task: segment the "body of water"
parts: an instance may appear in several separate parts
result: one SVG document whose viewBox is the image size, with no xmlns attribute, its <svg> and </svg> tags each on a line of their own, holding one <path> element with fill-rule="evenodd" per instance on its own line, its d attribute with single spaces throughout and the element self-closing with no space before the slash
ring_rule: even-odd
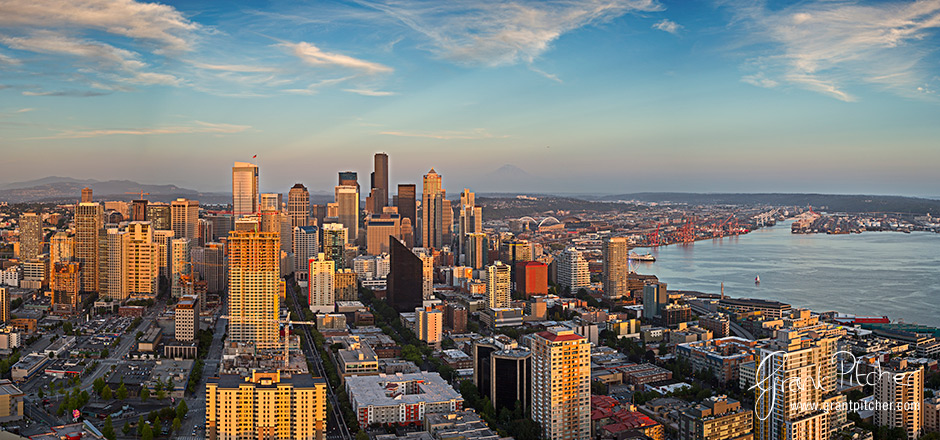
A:
<svg viewBox="0 0 940 440">
<path fill-rule="evenodd" d="M 649 249 L 658 261 L 651 263 L 635 263 L 637 273 L 655 274 L 672 289 L 719 293 L 722 281 L 727 296 L 778 300 L 796 307 L 806 307 L 818 312 L 833 310 L 861 315 L 886 315 L 893 321 L 899 320 L 940 327 L 940 234 L 921 232 L 907 234 L 894 232 L 868 232 L 845 235 L 811 234 L 807 235 L 791 234 L 789 221 L 743 235 Z M 759 285 L 753 281 L 758 275 L 761 281 Z"/>
</svg>

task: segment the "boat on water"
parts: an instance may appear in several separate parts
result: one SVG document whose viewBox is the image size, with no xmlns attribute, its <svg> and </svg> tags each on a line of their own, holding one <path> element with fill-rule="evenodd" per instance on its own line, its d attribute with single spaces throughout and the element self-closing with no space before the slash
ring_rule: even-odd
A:
<svg viewBox="0 0 940 440">
<path fill-rule="evenodd" d="M 642 255 L 635 253 L 630 253 L 629 259 L 634 261 L 649 262 L 655 262 L 656 258 L 652 254 L 648 253 Z"/>
<path fill-rule="evenodd" d="M 862 316 L 851 314 L 846 314 L 838 313 L 833 319 L 833 321 L 843 324 L 860 324 L 871 323 L 886 324 L 891 322 L 887 316 Z"/>
<path fill-rule="evenodd" d="M 760 284 L 761 280 L 760 282 L 760 278 L 758 275 L 755 279 L 755 284 Z"/>
</svg>

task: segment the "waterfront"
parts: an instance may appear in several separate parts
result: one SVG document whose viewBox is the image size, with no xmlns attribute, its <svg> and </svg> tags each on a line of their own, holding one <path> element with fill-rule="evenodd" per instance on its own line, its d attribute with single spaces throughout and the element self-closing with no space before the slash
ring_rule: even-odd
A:
<svg viewBox="0 0 940 440">
<path fill-rule="evenodd" d="M 637 272 L 644 274 L 655 274 L 672 289 L 718 293 L 723 281 L 726 295 L 777 300 L 822 312 L 831 310 L 862 315 L 886 315 L 893 321 L 901 320 L 940 327 L 940 234 L 924 232 L 905 233 L 887 232 L 868 232 L 848 235 L 791 234 L 788 221 L 744 235 L 648 249 L 658 260 L 653 263 L 636 263 Z M 753 282 L 758 275 L 762 282 L 758 285 Z"/>
</svg>

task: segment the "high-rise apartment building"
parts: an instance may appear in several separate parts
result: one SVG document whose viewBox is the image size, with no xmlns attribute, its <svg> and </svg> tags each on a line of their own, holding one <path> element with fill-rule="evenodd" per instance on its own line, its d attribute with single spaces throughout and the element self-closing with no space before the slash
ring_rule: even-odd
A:
<svg viewBox="0 0 940 440">
<path fill-rule="evenodd" d="M 159 249 L 154 237 L 151 223 L 145 221 L 139 222 L 135 221 L 128 224 L 125 231 L 122 235 L 122 248 L 124 255 L 126 296 L 150 296 L 155 297 L 159 291 Z"/>
<path fill-rule="evenodd" d="M 347 243 L 348 231 L 341 223 L 328 223 L 323 225 L 323 239 L 322 250 L 328 258 L 334 261 L 335 267 L 340 268 L 344 267 L 344 258 L 345 244 Z"/>
<path fill-rule="evenodd" d="M 236 220 L 246 215 L 257 213 L 259 209 L 260 200 L 259 195 L 259 170 L 257 165 L 243 162 L 235 162 L 232 171 L 233 216 Z"/>
<path fill-rule="evenodd" d="M 19 236 L 19 256 L 21 260 L 30 260 L 37 259 L 42 252 L 42 243 L 43 239 L 42 220 L 40 216 L 32 212 L 27 212 L 20 215 L 18 224 Z"/>
<path fill-rule="evenodd" d="M 351 269 L 345 268 L 337 270 L 334 274 L 334 301 L 358 301 L 357 274 Z"/>
<path fill-rule="evenodd" d="M 57 313 L 71 314 L 79 309 L 80 297 L 79 293 L 80 275 L 80 265 L 76 262 L 54 262 L 50 271 L 53 273 L 51 280 L 50 287 L 52 291 L 52 310 Z"/>
<path fill-rule="evenodd" d="M 431 307 L 417 307 L 415 310 L 415 335 L 421 340 L 431 345 L 438 345 L 442 342 L 443 320 L 443 312 L 437 308 Z"/>
<path fill-rule="evenodd" d="M 123 301 L 126 297 L 126 273 L 124 261 L 123 241 L 122 232 L 117 224 L 108 224 L 99 231 L 98 252 L 98 292 L 100 297 L 117 301 Z"/>
<path fill-rule="evenodd" d="M 158 262 L 159 274 L 161 277 L 165 277 L 169 280 L 171 269 L 171 256 L 172 244 L 171 244 L 174 234 L 172 230 L 161 230 L 154 228 L 154 240 L 157 246 L 158 252 Z"/>
<path fill-rule="evenodd" d="M 229 233 L 228 242 L 229 294 L 229 332 L 231 341 L 253 343 L 259 346 L 268 347 L 279 344 L 278 317 L 280 293 L 283 289 L 283 282 L 280 278 L 279 255 L 279 239 L 277 233 L 258 232 L 257 224 L 251 231 L 251 225 L 247 223 L 243 226 L 248 230 L 237 230 L 240 226 L 236 224 L 236 230 Z"/>
<path fill-rule="evenodd" d="M 627 237 L 611 237 L 603 242 L 602 250 L 603 270 L 604 296 L 609 299 L 616 300 L 630 296 L 628 282 L 629 264 L 628 260 L 630 247 Z"/>
<path fill-rule="evenodd" d="M 482 233 L 482 208 L 475 205 L 475 194 L 467 189 L 464 189 L 460 199 L 458 227 L 458 237 L 457 241 L 460 254 L 467 255 L 468 251 L 468 239 L 467 235 L 473 233 Z"/>
<path fill-rule="evenodd" d="M 81 265 L 81 275 L 80 292 L 98 292 L 98 232 L 102 227 L 103 209 L 100 204 L 91 202 L 84 202 L 75 207 L 75 258 Z"/>
<path fill-rule="evenodd" d="M 297 183 L 289 190 L 288 197 L 288 214 L 290 218 L 292 228 L 310 225 L 310 204 L 309 193 L 306 187 L 302 183 Z"/>
<path fill-rule="evenodd" d="M 359 227 L 359 195 L 357 187 L 348 185 L 344 185 L 335 187 L 335 201 L 338 207 L 338 220 L 347 229 L 347 243 L 353 243 L 357 239 Z"/>
<path fill-rule="evenodd" d="M 388 252 L 390 236 L 397 239 L 401 238 L 400 216 L 396 213 L 384 213 L 382 214 L 373 214 L 367 217 L 366 230 L 366 253 L 370 255 L 379 255 Z"/>
<path fill-rule="evenodd" d="M 131 221 L 147 221 L 147 209 L 148 201 L 144 199 L 138 199 L 132 201 L 131 217 Z"/>
<path fill-rule="evenodd" d="M 907 434 L 907 439 L 914 440 L 920 438 L 924 431 L 925 418 L 924 397 L 925 374 L 923 366 L 908 365 L 905 359 L 895 360 L 878 375 L 877 382 L 874 387 L 875 392 L 874 402 L 881 407 L 876 408 L 874 420 L 876 425 L 903 429 Z"/>
<path fill-rule="evenodd" d="M 260 210 L 263 211 L 267 210 L 280 211 L 282 210 L 282 194 L 278 193 L 261 193 L 260 196 Z"/>
<path fill-rule="evenodd" d="M 395 198 L 398 211 L 402 218 L 403 219 L 409 219 L 412 228 L 417 228 L 416 188 L 416 184 L 398 184 L 397 194 Z"/>
<path fill-rule="evenodd" d="M 584 258 L 582 253 L 573 248 L 568 248 L 559 254 L 555 261 L 557 266 L 557 276 L 558 284 L 564 287 L 569 287 L 573 294 L 579 289 L 584 288 L 588 288 L 590 284 L 590 277 L 587 260 Z"/>
<path fill-rule="evenodd" d="M 68 261 L 72 259 L 74 255 L 74 249 L 75 245 L 74 236 L 70 236 L 67 232 L 59 231 L 50 238 L 50 263 Z"/>
<path fill-rule="evenodd" d="M 524 412 L 531 407 L 532 369 L 531 351 L 519 347 L 515 340 L 508 343 L 494 339 L 478 341 L 473 344 L 474 380 L 481 397 L 488 397 L 498 412 L 504 408 L 513 411 L 517 402 L 521 403 Z"/>
<path fill-rule="evenodd" d="M 546 331 L 536 333 L 531 340 L 532 360 L 532 419 L 540 425 L 542 430 L 542 438 L 550 440 L 587 440 L 591 438 L 590 415 L 590 344 L 588 340 L 565 327 L 553 327 Z"/>
<path fill-rule="evenodd" d="M 426 248 L 431 248 L 440 249 L 444 244 L 444 237 L 443 233 L 444 221 L 444 208 L 443 203 L 445 196 L 442 186 L 442 180 L 440 175 L 432 168 L 423 178 L 423 186 L 421 212 L 422 211 L 421 222 L 421 245 Z"/>
<path fill-rule="evenodd" d="M 649 319 L 661 315 L 668 303 L 667 283 L 659 282 L 654 282 L 644 285 L 643 296 L 643 317 Z"/>
<path fill-rule="evenodd" d="M 224 267 L 224 244 L 216 242 L 208 242 L 204 246 L 191 249 L 190 253 L 193 265 L 193 269 L 199 274 L 199 278 L 206 281 L 206 291 L 209 293 L 221 293 L 225 290 L 227 274 Z M 205 298 L 199 298 L 204 301 Z"/>
<path fill-rule="evenodd" d="M 388 155 L 385 153 L 376 153 L 374 157 L 374 170 L 371 175 L 371 191 L 368 199 L 367 208 L 370 213 L 381 213 L 384 207 L 388 206 L 389 187 L 388 178 Z"/>
<path fill-rule="evenodd" d="M 465 238 L 466 245 L 464 253 L 464 264 L 474 269 L 481 269 L 486 265 L 487 261 L 488 246 L 486 233 L 468 233 Z"/>
<path fill-rule="evenodd" d="M 421 259 L 422 265 L 422 300 L 428 300 L 433 298 L 433 277 L 434 257 L 433 253 L 430 249 L 422 248 L 414 248 L 413 251 L 416 256 Z"/>
<path fill-rule="evenodd" d="M 170 276 L 171 294 L 175 299 L 192 292 L 187 292 L 188 284 L 192 282 L 191 274 L 192 272 L 190 251 L 191 253 L 192 243 L 188 238 L 176 238 L 171 241 L 171 257 Z"/>
<path fill-rule="evenodd" d="M 279 372 L 262 372 L 254 371 L 249 378 L 238 375 L 225 375 L 208 379 L 206 386 L 206 437 L 213 440 L 257 439 L 274 440 L 324 440 L 326 427 L 327 393 L 327 382 L 322 378 L 314 378 L 308 374 L 287 374 Z"/>
<path fill-rule="evenodd" d="M 175 327 L 174 338 L 178 341 L 194 341 L 199 328 L 200 316 L 200 305 L 199 298 L 194 295 L 188 295 L 180 298 L 179 302 L 175 305 L 174 316 L 174 329 Z"/>
<path fill-rule="evenodd" d="M 316 256 L 308 260 L 308 298 L 310 310 L 316 313 L 329 313 L 333 311 L 335 303 L 334 293 L 334 282 L 335 262 L 327 257 L 324 253 L 318 253 Z"/>
<path fill-rule="evenodd" d="M 149 203 L 146 208 L 146 217 L 148 221 L 150 221 L 155 230 L 172 230 L 171 213 L 171 206 L 165 203 Z"/>
<path fill-rule="evenodd" d="M 487 276 L 486 281 L 487 285 L 486 292 L 486 306 L 492 309 L 509 307 L 511 298 L 511 266 L 504 264 L 500 261 L 496 261 L 494 264 L 487 266 L 486 271 Z"/>
<path fill-rule="evenodd" d="M 320 252 L 319 247 L 319 228 L 314 225 L 309 226 L 297 226 L 293 228 L 292 246 L 295 262 L 295 276 L 302 281 L 307 279 L 308 262 L 310 258 L 315 256 Z"/>
<path fill-rule="evenodd" d="M 702 402 L 687 409 L 680 414 L 679 427 L 679 438 L 683 440 L 752 440 L 753 411 L 742 407 L 739 401 L 721 395 L 707 398 Z"/>
<path fill-rule="evenodd" d="M 176 238 L 186 238 L 194 242 L 197 240 L 197 234 L 199 206 L 199 202 L 195 200 L 191 200 L 183 198 L 179 198 L 171 202 L 171 226 Z"/>
<path fill-rule="evenodd" d="M 0 287 L 0 323 L 7 324 L 10 320 L 10 306 L 11 308 L 10 294 L 8 289 L 4 287 Z"/>
</svg>

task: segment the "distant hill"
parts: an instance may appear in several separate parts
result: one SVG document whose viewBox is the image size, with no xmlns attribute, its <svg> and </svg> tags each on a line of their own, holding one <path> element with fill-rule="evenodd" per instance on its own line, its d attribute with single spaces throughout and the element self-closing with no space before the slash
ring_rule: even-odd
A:
<svg viewBox="0 0 940 440">
<path fill-rule="evenodd" d="M 122 180 L 99 181 L 95 180 L 83 180 L 66 177 L 52 176 L 31 181 L 10 183 L 0 186 L 0 201 L 11 203 L 34 202 L 54 202 L 59 203 L 74 202 L 80 199 L 81 189 L 85 187 L 92 188 L 95 200 L 131 200 L 139 197 L 126 192 L 142 192 L 151 193 L 144 198 L 153 201 L 162 201 L 167 202 L 180 197 L 195 199 L 207 204 L 224 203 L 230 203 L 231 195 L 222 193 L 206 193 L 169 184 L 163 185 L 142 184 L 134 181 Z"/>
<path fill-rule="evenodd" d="M 599 200 L 615 201 L 620 200 L 633 200 L 647 202 L 664 202 L 683 203 L 693 205 L 744 205 L 799 206 L 809 206 L 830 212 L 843 212 L 852 213 L 875 212 L 940 215 L 940 200 L 911 197 L 884 195 L 841 195 L 819 194 L 767 193 L 704 193 L 646 192 L 606 196 L 599 197 Z"/>
</svg>

